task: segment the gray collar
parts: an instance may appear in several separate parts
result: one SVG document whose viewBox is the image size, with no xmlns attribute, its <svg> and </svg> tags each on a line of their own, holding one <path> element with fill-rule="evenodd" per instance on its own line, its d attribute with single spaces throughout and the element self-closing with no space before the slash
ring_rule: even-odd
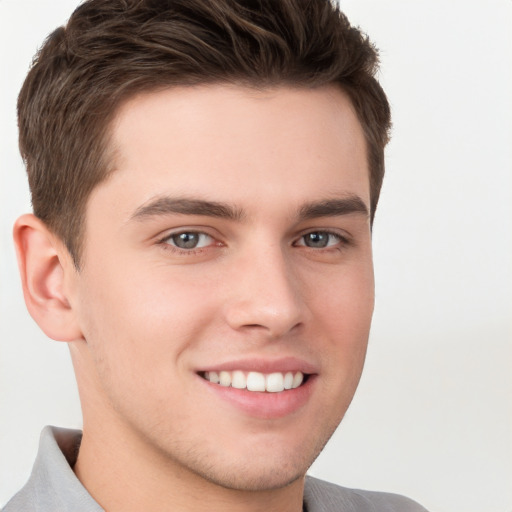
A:
<svg viewBox="0 0 512 512">
<path fill-rule="evenodd" d="M 29 510 L 36 512 L 48 512 L 52 511 L 67 512 L 104 512 L 97 502 L 93 499 L 74 474 L 72 468 L 76 461 L 82 435 L 81 431 L 65 429 L 51 426 L 46 426 L 41 433 L 38 454 L 29 479 L 25 485 L 4 507 L 3 512 L 15 512 Z"/>
<path fill-rule="evenodd" d="M 93 499 L 75 475 L 72 468 L 76 461 L 82 436 L 81 431 L 46 426 L 41 434 L 38 454 L 30 478 L 24 487 L 7 503 L 2 512 L 25 512 L 29 510 L 36 512 L 104 512 L 100 505 Z M 426 512 L 424 508 L 404 497 L 391 494 L 348 489 L 306 476 L 304 496 L 304 509 L 308 512 L 375 512 L 391 511 L 396 512 Z"/>
</svg>

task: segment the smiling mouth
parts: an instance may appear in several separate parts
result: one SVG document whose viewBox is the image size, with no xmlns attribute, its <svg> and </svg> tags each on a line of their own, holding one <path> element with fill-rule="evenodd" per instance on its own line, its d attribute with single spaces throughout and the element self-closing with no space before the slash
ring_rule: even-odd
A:
<svg viewBox="0 0 512 512">
<path fill-rule="evenodd" d="M 218 372 L 212 371 L 200 372 L 199 375 L 210 383 L 219 385 L 224 387 L 228 387 L 255 392 L 259 392 L 278 393 L 291 390 L 296 389 L 305 383 L 309 376 L 299 371 L 293 372 L 275 372 L 267 374 L 253 371 L 247 372 L 239 370 L 234 371 L 222 371 Z"/>
</svg>

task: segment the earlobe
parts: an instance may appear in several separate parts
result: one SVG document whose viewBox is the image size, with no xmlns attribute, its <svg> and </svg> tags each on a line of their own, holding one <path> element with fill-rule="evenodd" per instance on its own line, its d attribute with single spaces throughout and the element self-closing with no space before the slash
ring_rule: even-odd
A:
<svg viewBox="0 0 512 512">
<path fill-rule="evenodd" d="M 50 232 L 44 223 L 32 214 L 27 214 L 19 218 L 14 225 L 13 233 L 16 249 L 24 296 L 28 311 L 47 336 L 58 341 L 72 341 L 83 338 L 76 317 L 65 288 L 66 273 L 76 272 L 65 249 L 58 239 Z"/>
</svg>

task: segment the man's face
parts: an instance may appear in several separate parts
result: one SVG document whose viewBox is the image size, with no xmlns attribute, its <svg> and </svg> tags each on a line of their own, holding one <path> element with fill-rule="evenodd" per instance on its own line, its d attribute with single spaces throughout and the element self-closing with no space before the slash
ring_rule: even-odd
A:
<svg viewBox="0 0 512 512">
<path fill-rule="evenodd" d="M 84 403 L 84 427 L 123 444 L 124 449 L 142 453 L 185 474 L 195 474 L 226 487 L 252 490 L 282 486 L 303 475 L 334 431 L 350 403 L 362 370 L 373 307 L 373 277 L 369 215 L 369 181 L 363 132 L 346 96 L 334 87 L 313 90 L 282 88 L 261 91 L 220 85 L 173 89 L 139 96 L 123 105 L 113 126 L 116 171 L 93 191 L 88 203 L 82 271 L 73 277 L 71 303 L 85 339 L 74 343 L 73 356 Z"/>
</svg>

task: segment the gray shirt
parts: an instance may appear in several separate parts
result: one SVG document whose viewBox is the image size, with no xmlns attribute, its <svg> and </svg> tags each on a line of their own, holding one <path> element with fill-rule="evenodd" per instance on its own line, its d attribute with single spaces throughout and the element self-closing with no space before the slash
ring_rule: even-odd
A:
<svg viewBox="0 0 512 512">
<path fill-rule="evenodd" d="M 75 475 L 72 468 L 76 460 L 81 439 L 81 431 L 46 426 L 42 431 L 38 454 L 30 478 L 24 487 L 7 503 L 2 512 L 104 512 L 103 508 L 93 499 Z M 304 503 L 306 512 L 427 512 L 424 508 L 408 498 L 394 494 L 348 489 L 307 476 L 305 484 Z"/>
</svg>

